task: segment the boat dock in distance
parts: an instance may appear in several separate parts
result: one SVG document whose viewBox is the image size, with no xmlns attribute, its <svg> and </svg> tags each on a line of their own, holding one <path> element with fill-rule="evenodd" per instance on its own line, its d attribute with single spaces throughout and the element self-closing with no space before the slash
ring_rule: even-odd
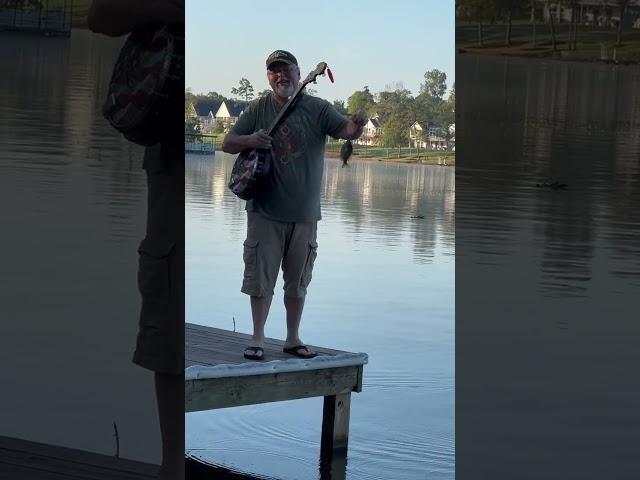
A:
<svg viewBox="0 0 640 480">
<path fill-rule="evenodd" d="M 189 153 L 208 154 L 215 155 L 215 138 L 213 135 L 195 134 L 185 134 L 185 153 Z"/>
<path fill-rule="evenodd" d="M 0 2 L 0 31 L 27 33 L 47 36 L 70 37 L 73 17 L 73 0 L 61 0 L 50 6 L 48 1 L 21 1 L 15 0 L 10 2 Z"/>
<path fill-rule="evenodd" d="M 283 341 L 266 338 L 263 361 L 244 360 L 243 353 L 252 340 L 250 335 L 187 323 L 185 329 L 185 411 L 190 412 L 320 396 L 324 397 L 320 451 L 321 458 L 331 458 L 336 453 L 346 457 L 348 440 L 351 392 L 361 392 L 364 365 L 368 362 L 368 354 L 346 352 L 315 346 L 309 346 L 319 354 L 313 359 L 301 359 L 283 352 Z"/>
</svg>

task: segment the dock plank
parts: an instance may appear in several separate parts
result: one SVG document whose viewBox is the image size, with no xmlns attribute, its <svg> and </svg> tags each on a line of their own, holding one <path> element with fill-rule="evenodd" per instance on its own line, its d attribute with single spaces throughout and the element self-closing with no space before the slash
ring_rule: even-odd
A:
<svg viewBox="0 0 640 480">
<path fill-rule="evenodd" d="M 189 412 L 288 400 L 349 393 L 355 390 L 358 380 L 358 367 L 342 367 L 328 369 L 247 376 L 209 379 L 187 382 L 185 411 Z"/>
<path fill-rule="evenodd" d="M 157 478 L 159 466 L 80 450 L 49 445 L 8 437 L 0 436 L 0 478 L 5 480 L 149 480 Z"/>
<path fill-rule="evenodd" d="M 250 362 L 243 357 L 243 353 L 246 347 L 251 344 L 251 335 L 205 326 L 188 323 L 185 326 L 185 367 L 197 365 L 204 365 L 213 366 L 221 364 L 242 364 Z M 267 337 L 265 341 L 265 360 L 285 360 L 297 358 L 282 352 L 284 341 Z M 341 351 L 313 345 L 308 346 L 321 355 L 336 355 L 350 352 Z"/>
</svg>

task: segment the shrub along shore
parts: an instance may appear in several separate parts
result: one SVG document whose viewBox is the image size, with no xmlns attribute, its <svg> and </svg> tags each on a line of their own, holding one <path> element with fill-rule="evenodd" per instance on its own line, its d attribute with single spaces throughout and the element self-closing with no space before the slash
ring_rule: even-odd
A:
<svg viewBox="0 0 640 480">
<path fill-rule="evenodd" d="M 387 148 L 385 147 L 369 146 L 354 144 L 352 156 L 349 161 L 357 160 L 378 161 L 401 163 L 409 163 L 439 165 L 455 166 L 455 152 L 419 149 L 406 147 Z M 331 158 L 339 158 L 339 154 L 342 142 L 331 141 L 326 143 L 325 150 L 326 157 Z M 225 134 L 214 134 L 215 149 L 220 151 Z"/>
</svg>

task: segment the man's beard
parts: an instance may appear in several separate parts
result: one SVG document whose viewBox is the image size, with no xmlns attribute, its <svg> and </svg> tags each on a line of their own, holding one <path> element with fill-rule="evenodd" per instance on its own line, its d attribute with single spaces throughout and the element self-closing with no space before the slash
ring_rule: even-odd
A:
<svg viewBox="0 0 640 480">
<path fill-rule="evenodd" d="M 286 87 L 281 85 L 277 85 L 276 87 L 276 91 L 277 95 L 283 98 L 289 98 L 294 92 L 295 88 L 293 82 L 290 81 Z"/>
</svg>

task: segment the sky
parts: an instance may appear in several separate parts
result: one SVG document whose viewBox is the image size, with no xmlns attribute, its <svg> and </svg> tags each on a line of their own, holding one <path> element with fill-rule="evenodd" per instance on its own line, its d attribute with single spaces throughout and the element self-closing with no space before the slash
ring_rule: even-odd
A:
<svg viewBox="0 0 640 480">
<path fill-rule="evenodd" d="M 253 86 L 255 94 L 267 88 L 265 59 L 275 49 L 288 50 L 297 57 L 303 79 L 323 60 L 333 72 L 335 83 L 331 83 L 327 76 L 317 78 L 317 84 L 308 86 L 317 91 L 319 96 L 328 100 L 346 100 L 355 91 L 360 90 L 366 85 L 373 94 L 384 91 L 387 85 L 401 83 L 416 96 L 426 71 L 436 68 L 446 73 L 448 90 L 455 79 L 454 54 L 454 0 L 284 0 L 272 1 L 186 0 L 186 86 L 195 94 L 213 92 L 232 98 L 231 89 L 238 86 L 241 78 L 247 78 Z"/>
</svg>

